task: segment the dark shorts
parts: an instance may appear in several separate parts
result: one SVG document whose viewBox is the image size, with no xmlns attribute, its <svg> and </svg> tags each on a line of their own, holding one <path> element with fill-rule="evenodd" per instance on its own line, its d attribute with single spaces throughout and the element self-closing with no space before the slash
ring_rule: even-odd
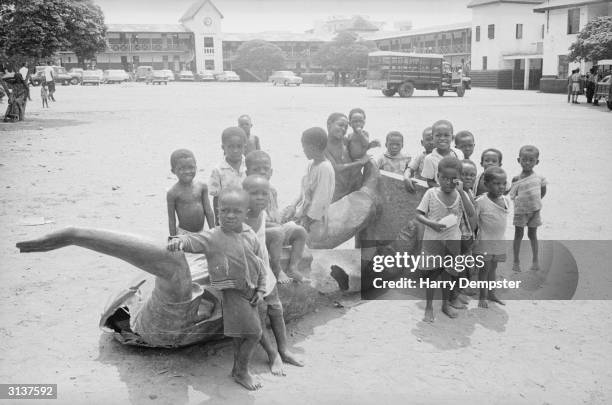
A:
<svg viewBox="0 0 612 405">
<path fill-rule="evenodd" d="M 252 337 L 257 339 L 261 338 L 262 330 L 257 306 L 252 306 L 249 302 L 250 297 L 247 297 L 242 291 L 234 289 L 227 289 L 223 291 L 223 315 L 224 335 L 231 337 L 240 337 L 247 338 Z"/>
<path fill-rule="evenodd" d="M 282 304 L 279 297 L 278 292 L 277 286 L 275 286 L 271 293 L 263 299 L 259 306 L 259 313 L 262 321 L 265 321 L 266 314 L 270 316 L 283 316 L 283 309 Z"/>
<path fill-rule="evenodd" d="M 53 81 L 49 81 L 51 82 L 46 82 L 46 84 L 50 93 L 55 92 L 55 82 Z"/>
</svg>

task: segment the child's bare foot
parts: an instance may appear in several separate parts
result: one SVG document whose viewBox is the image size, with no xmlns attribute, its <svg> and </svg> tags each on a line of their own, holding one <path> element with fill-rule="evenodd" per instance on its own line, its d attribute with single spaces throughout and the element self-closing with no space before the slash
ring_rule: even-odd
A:
<svg viewBox="0 0 612 405">
<path fill-rule="evenodd" d="M 286 273 L 282 270 L 280 270 L 277 280 L 279 284 L 288 284 L 292 282 L 293 280 L 292 278 L 288 277 Z"/>
<path fill-rule="evenodd" d="M 516 262 L 514 262 L 512 268 L 513 271 L 517 272 L 521 272 L 520 263 Z"/>
<path fill-rule="evenodd" d="M 458 313 L 450 304 L 446 303 L 442 305 L 442 312 L 446 314 L 448 317 L 452 318 L 456 318 L 458 315 Z"/>
<path fill-rule="evenodd" d="M 488 303 L 486 299 L 480 299 L 478 305 L 479 308 L 488 308 Z"/>
<path fill-rule="evenodd" d="M 249 390 L 256 390 L 262 387 L 261 381 L 254 379 L 252 375 L 248 372 L 241 373 L 236 370 L 233 375 L 234 380 L 239 384 Z"/>
<path fill-rule="evenodd" d="M 424 322 L 428 322 L 433 323 L 435 318 L 434 317 L 433 308 L 426 308 L 425 310 L 425 314 L 423 320 Z"/>
<path fill-rule="evenodd" d="M 288 268 L 287 271 L 287 275 L 292 279 L 297 282 L 310 282 L 310 280 L 302 275 L 297 269 L 298 268 Z"/>
<path fill-rule="evenodd" d="M 462 292 L 457 295 L 458 300 L 464 304 L 468 304 L 470 300 L 466 293 L 464 292 Z"/>
<path fill-rule="evenodd" d="M 532 265 L 530 269 L 532 271 L 538 271 L 540 270 L 539 263 L 536 261 L 535 260 L 532 264 Z"/>
<path fill-rule="evenodd" d="M 449 301 L 449 305 L 454 308 L 459 309 L 465 309 L 467 308 L 466 304 L 462 302 L 458 297 L 455 298 Z"/>
<path fill-rule="evenodd" d="M 283 351 L 285 352 L 279 352 L 280 356 L 281 357 L 283 362 L 286 363 L 299 367 L 303 367 L 304 363 L 300 360 L 294 356 L 294 354 L 288 351 Z"/>
<path fill-rule="evenodd" d="M 497 297 L 495 293 L 491 292 L 488 295 L 488 300 L 494 302 L 495 302 L 501 305 L 505 305 L 505 302 L 504 302 Z"/>
<path fill-rule="evenodd" d="M 280 355 L 276 353 L 273 359 L 269 363 L 270 369 L 272 374 L 276 376 L 285 376 L 285 374 L 283 368 L 283 362 Z"/>
</svg>

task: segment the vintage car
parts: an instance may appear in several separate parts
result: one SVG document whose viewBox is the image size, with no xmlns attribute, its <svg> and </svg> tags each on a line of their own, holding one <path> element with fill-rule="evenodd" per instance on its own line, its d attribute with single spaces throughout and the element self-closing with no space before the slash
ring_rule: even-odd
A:
<svg viewBox="0 0 612 405">
<path fill-rule="evenodd" d="M 68 71 L 68 73 L 71 77 L 72 78 L 70 82 L 72 85 L 76 85 L 80 83 L 82 78 L 82 76 L 84 69 L 80 68 L 73 68 Z"/>
<path fill-rule="evenodd" d="M 60 66 L 50 66 L 53 68 L 54 80 L 56 84 L 69 85 L 72 80 L 72 76 L 68 73 L 64 67 Z M 36 73 L 31 77 L 31 81 L 34 86 L 38 86 L 43 81 L 44 77 L 44 70 L 47 66 L 36 66 Z"/>
<path fill-rule="evenodd" d="M 209 71 L 202 71 L 204 72 L 199 72 L 197 75 L 197 79 L 200 81 L 210 82 L 211 81 L 215 81 L 215 77 L 213 72 Z"/>
<path fill-rule="evenodd" d="M 84 70 L 82 76 L 81 81 L 81 85 L 90 84 L 99 86 L 103 79 L 103 71 L 101 70 Z"/>
<path fill-rule="evenodd" d="M 103 83 L 109 84 L 114 83 L 121 83 L 130 81 L 130 76 L 124 70 L 118 69 L 110 69 L 104 71 L 103 78 Z"/>
<path fill-rule="evenodd" d="M 612 111 L 612 59 L 608 59 L 599 61 L 597 65 L 597 77 L 601 79 L 597 82 L 593 99 L 593 105 L 599 105 L 599 100 L 603 99 L 606 103 L 608 108 Z"/>
<path fill-rule="evenodd" d="M 180 71 L 177 78 L 178 81 L 194 81 L 195 79 L 193 72 L 186 70 L 182 70 L 184 71 Z"/>
<path fill-rule="evenodd" d="M 161 85 L 162 83 L 166 85 L 168 84 L 169 78 L 168 73 L 164 70 L 154 70 L 148 77 L 146 83 L 147 84 L 157 84 Z"/>
<path fill-rule="evenodd" d="M 231 71 L 225 71 L 216 75 L 216 79 L 219 81 L 223 81 L 227 82 L 234 81 L 240 81 L 240 78 L 235 72 Z"/>
<path fill-rule="evenodd" d="M 175 81 L 175 76 L 173 71 L 169 69 L 162 69 L 161 71 L 165 73 L 168 78 L 169 81 Z"/>
<path fill-rule="evenodd" d="M 135 77 L 135 81 L 146 81 L 148 76 L 152 73 L 153 69 L 154 70 L 152 66 L 140 66 L 136 68 Z"/>
<path fill-rule="evenodd" d="M 272 83 L 275 87 L 277 84 L 281 84 L 285 86 L 292 85 L 300 86 L 304 80 L 300 77 L 295 75 L 295 73 L 291 71 L 275 71 L 267 80 Z"/>
</svg>

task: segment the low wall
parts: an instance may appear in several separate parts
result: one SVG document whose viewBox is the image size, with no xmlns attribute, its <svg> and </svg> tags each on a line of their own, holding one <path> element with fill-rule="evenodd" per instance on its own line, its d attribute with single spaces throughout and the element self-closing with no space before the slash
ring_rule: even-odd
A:
<svg viewBox="0 0 612 405">
<path fill-rule="evenodd" d="M 554 77 L 542 77 L 540 80 L 540 91 L 544 93 L 567 93 L 568 84 L 567 83 L 567 79 L 561 79 Z"/>
</svg>

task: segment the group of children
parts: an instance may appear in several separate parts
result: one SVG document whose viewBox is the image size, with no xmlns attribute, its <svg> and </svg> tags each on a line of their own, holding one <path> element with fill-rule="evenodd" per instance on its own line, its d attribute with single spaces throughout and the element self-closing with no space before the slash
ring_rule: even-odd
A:
<svg viewBox="0 0 612 405">
<path fill-rule="evenodd" d="M 226 128 L 222 134 L 223 160 L 212 171 L 208 185 L 195 180 L 196 160 L 192 152 L 185 149 L 175 150 L 170 157 L 171 170 L 178 180 L 167 193 L 169 233 L 168 249 L 172 251 L 180 250 L 199 257 L 193 261 L 187 258 L 193 273 L 205 254 L 211 286 L 223 292 L 224 334 L 234 338 L 234 366 L 231 374 L 238 383 L 251 390 L 258 389 L 262 384 L 250 374 L 248 363 L 259 341 L 268 355 L 271 370 L 274 375 L 283 375 L 282 362 L 300 366 L 304 364 L 288 350 L 282 307 L 275 284 L 305 280 L 298 268 L 309 234 L 324 232 L 327 211 L 334 191 L 334 169 L 323 155 L 327 142 L 327 134 L 321 127 L 310 128 L 302 133 L 302 145 L 305 155 L 311 162 L 303 179 L 300 196 L 288 207 L 280 212 L 276 190 L 270 184 L 272 165 L 270 156 L 260 148 L 259 138 L 251 135 L 252 119 L 244 115 L 238 118 L 238 126 Z M 283 246 L 290 246 L 290 255 L 286 274 L 281 267 L 281 255 Z M 276 349 L 265 331 L 265 318 L 269 318 L 276 343 Z M 209 229 L 203 230 L 206 222 Z M 212 196 L 212 207 L 208 195 Z"/>
<path fill-rule="evenodd" d="M 477 164 L 470 159 L 474 151 L 475 141 L 473 134 L 468 131 L 460 131 L 455 136 L 452 124 L 444 119 L 423 130 L 421 143 L 425 151 L 414 159 L 402 154 L 403 136 L 395 131 L 388 133 L 386 140 L 386 152 L 378 161 L 379 169 L 403 174 L 406 187 L 412 193 L 415 189 L 414 179 L 425 181 L 428 187 L 417 209 L 416 220 L 424 226 L 422 233 L 423 253 L 427 255 L 483 255 L 485 266 L 478 271 L 478 280 L 483 281 L 495 281 L 497 264 L 506 261 L 506 246 L 504 240 L 507 216 L 510 212 L 510 202 L 508 196 L 514 201 L 514 215 L 513 270 L 520 272 L 520 246 L 527 226 L 533 254 L 531 270 L 539 271 L 537 229 L 542 224 L 540 214 L 542 199 L 546 193 L 546 180 L 534 172 L 534 168 L 539 162 L 539 151 L 535 146 L 527 145 L 520 148 L 517 160 L 522 169 L 520 174 L 512 179 L 511 184 L 507 188 L 507 176 L 502 167 L 502 152 L 493 148 L 485 149 L 481 155 L 481 172 L 477 174 Z M 466 308 L 468 291 L 448 291 L 443 289 L 442 311 L 452 318 L 457 316 L 456 309 Z M 470 277 L 469 272 L 458 274 L 451 269 L 435 268 L 423 268 L 428 279 L 432 280 Z M 488 300 L 505 305 L 497 296 L 494 289 L 481 288 L 479 292 L 479 307 L 488 308 Z M 432 305 L 434 290 L 428 289 L 424 321 L 432 322 L 434 318 Z"/>
<path fill-rule="evenodd" d="M 301 194 L 284 210 L 279 210 L 277 191 L 269 184 L 273 172 L 270 155 L 261 150 L 259 139 L 251 134 L 252 120 L 248 115 L 238 117 L 238 126 L 225 129 L 222 134 L 223 160 L 212 171 L 208 185 L 194 180 L 196 172 L 196 159 L 191 151 L 180 149 L 171 154 L 171 169 L 179 181 L 167 192 L 169 231 L 168 249 L 206 255 L 211 285 L 223 292 L 224 335 L 234 337 L 234 365 L 231 376 L 247 389 L 257 389 L 262 385 L 249 372 L 249 361 L 259 341 L 267 353 L 272 374 L 283 375 L 282 362 L 303 365 L 288 349 L 282 307 L 275 284 L 304 280 L 297 267 L 309 237 L 326 232 L 327 209 L 334 198 L 335 177 L 334 168 L 326 156 L 327 132 L 316 126 L 303 132 L 301 139 L 304 154 L 310 162 L 301 183 Z M 505 261 L 504 235 L 510 206 L 507 194 L 515 201 L 514 270 L 520 271 L 519 251 L 525 225 L 533 248 L 533 271 L 538 269 L 536 228 L 540 225 L 541 200 L 546 190 L 546 181 L 532 170 L 538 164 L 539 152 L 533 145 L 520 148 L 518 161 L 522 168 L 520 175 L 513 178 L 511 187 L 506 190 L 506 173 L 501 169 L 502 153 L 494 148 L 485 150 L 481 157 L 482 172 L 477 175 L 477 166 L 470 158 L 474 150 L 474 137 L 469 131 L 454 132 L 451 122 L 440 120 L 424 130 L 421 143 L 425 151 L 414 159 L 402 153 L 404 139 L 400 131 L 389 132 L 385 141 L 386 152 L 375 162 L 379 169 L 402 174 L 408 191 L 415 191 L 414 179 L 422 179 L 429 187 L 417 209 L 417 219 L 423 226 L 423 252 L 430 255 L 481 253 L 485 258 L 485 266 L 478 274 L 479 280 L 495 280 L 497 263 Z M 375 144 L 364 129 L 365 111 L 356 108 L 349 115 L 349 124 L 354 130 L 346 139 L 348 154 L 353 161 L 370 160 L 365 152 Z M 449 317 L 457 317 L 457 309 L 464 308 L 467 301 L 464 292 L 443 290 L 443 310 Z M 453 273 L 450 269 L 434 268 L 425 273 L 429 279 L 470 276 Z M 488 300 L 503 304 L 493 290 L 480 289 L 479 307 L 487 307 Z M 425 321 L 433 321 L 433 289 L 428 289 Z M 280 267 L 282 247 L 290 246 L 290 256 L 286 274 Z M 276 350 L 265 332 L 265 317 L 269 318 L 276 342 Z M 455 221 L 447 221 L 450 214 Z"/>
</svg>

